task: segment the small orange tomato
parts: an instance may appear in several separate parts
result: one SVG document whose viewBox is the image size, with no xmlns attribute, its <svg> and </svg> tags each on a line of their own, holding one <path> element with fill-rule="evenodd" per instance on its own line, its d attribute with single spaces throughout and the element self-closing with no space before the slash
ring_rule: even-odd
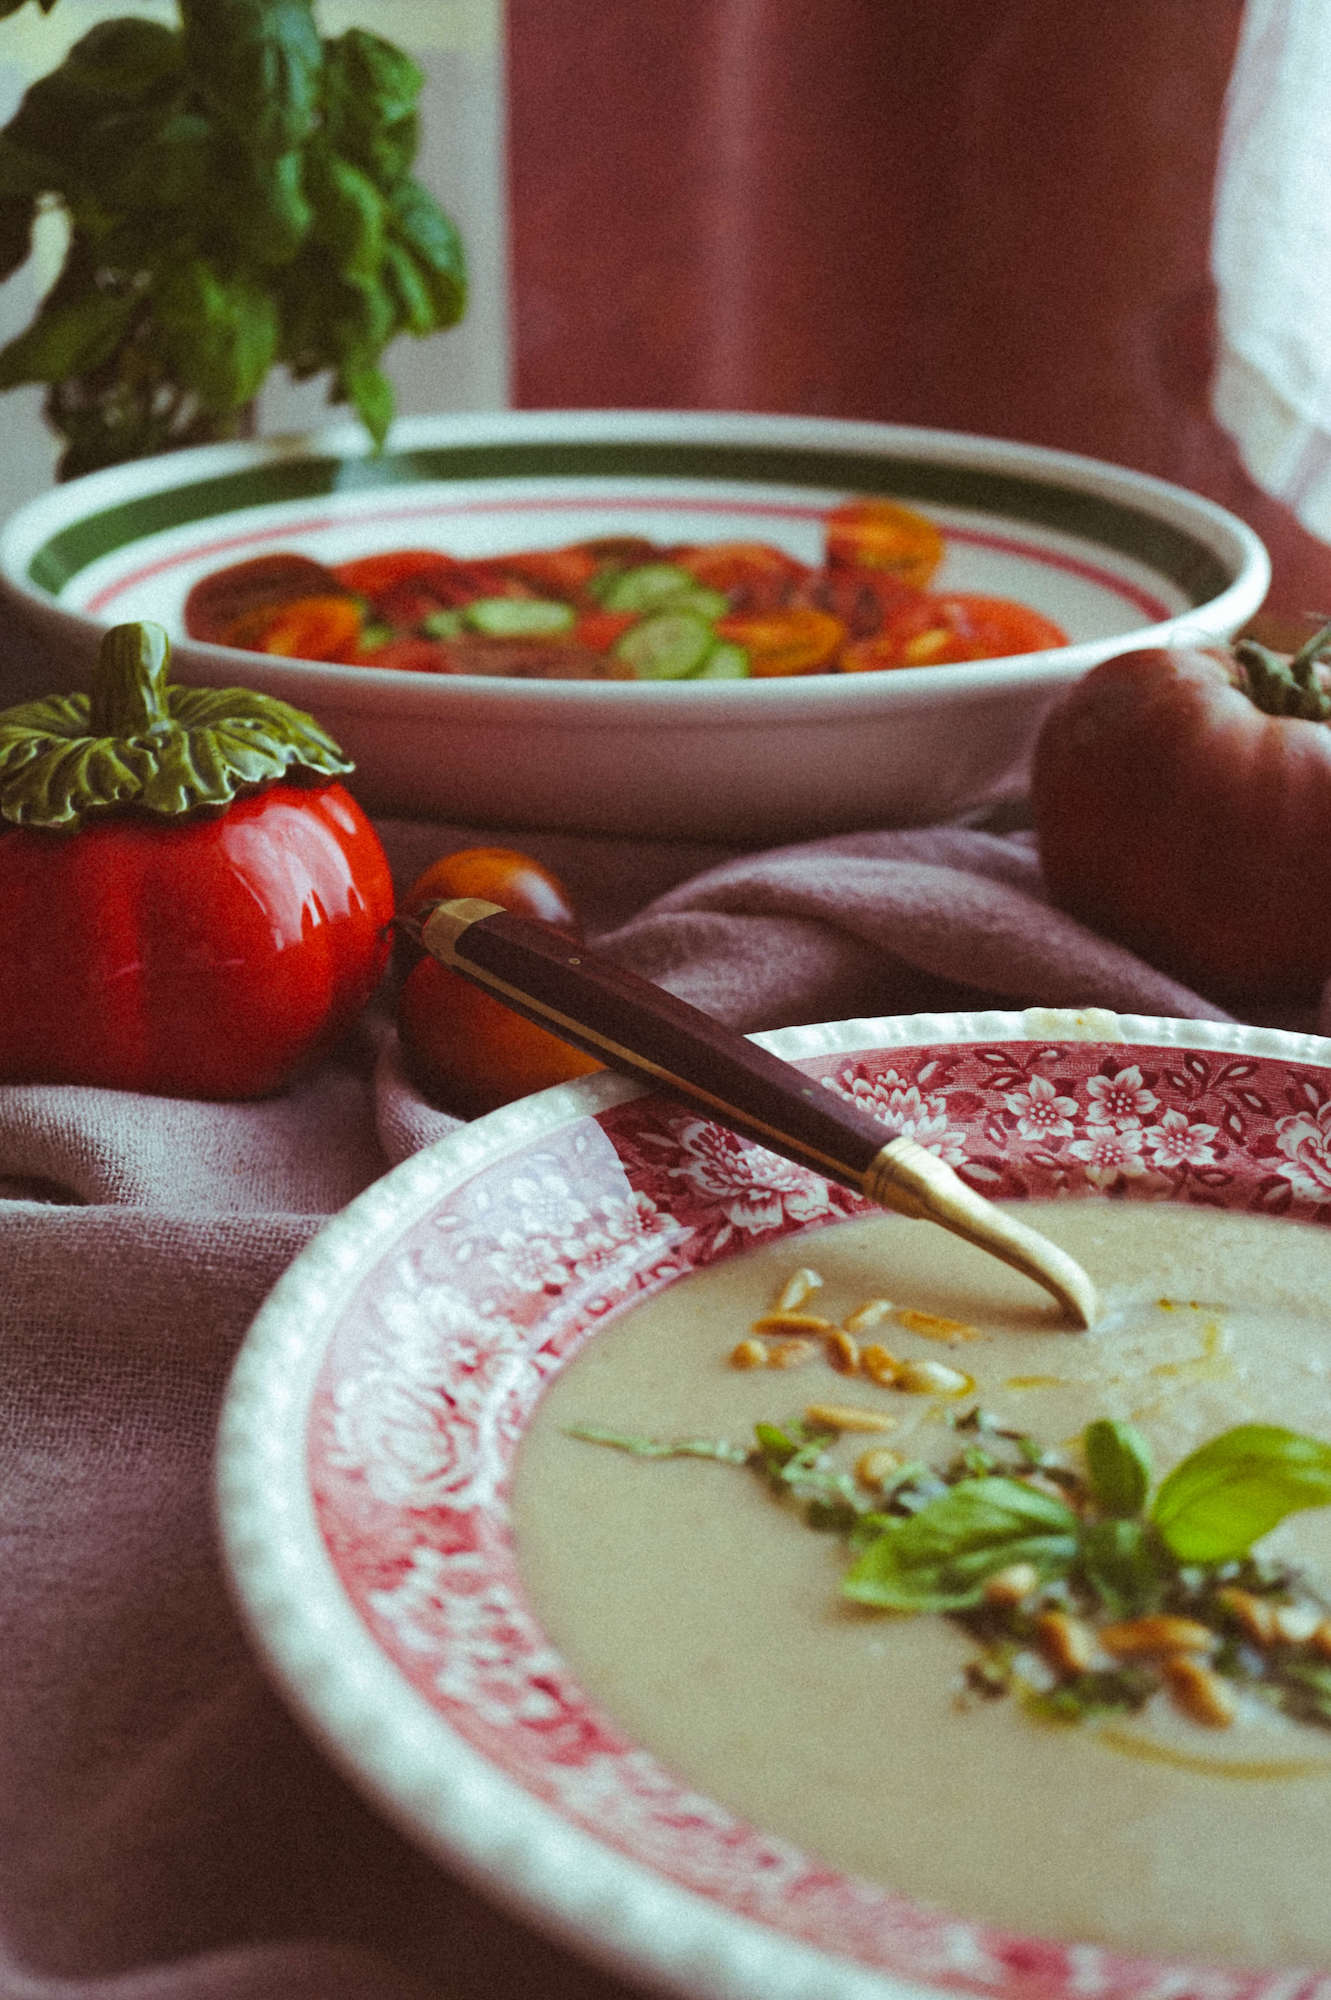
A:
<svg viewBox="0 0 1331 2000">
<path fill-rule="evenodd" d="M 847 637 L 846 626 L 836 617 L 820 609 L 794 607 L 760 614 L 750 613 L 725 616 L 715 621 L 719 637 L 742 647 L 748 656 L 750 674 L 755 677 L 779 677 L 821 672 L 831 668 Z"/>
<path fill-rule="evenodd" d="M 513 1010 L 485 990 L 430 958 L 424 958 L 408 972 L 399 994 L 396 1024 L 409 1071 L 425 1093 L 465 1117 L 477 1116 L 527 1094 L 599 1069 L 599 1062 Z M 472 896 L 576 932 L 578 921 L 562 882 L 529 855 L 503 848 L 471 848 L 442 857 L 415 879 L 402 905 L 411 914 L 434 902 Z"/>
<path fill-rule="evenodd" d="M 826 558 L 830 567 L 848 566 L 869 569 L 885 569 L 917 588 L 925 589 L 940 564 L 944 551 L 943 536 L 934 523 L 923 515 L 894 502 L 876 499 L 860 499 L 847 502 L 829 512 L 825 530 Z"/>
<path fill-rule="evenodd" d="M 224 634 L 223 643 L 284 657 L 336 662 L 344 659 L 360 642 L 361 610 L 352 596 L 328 594 L 288 600 L 251 613 L 235 621 Z"/>
</svg>

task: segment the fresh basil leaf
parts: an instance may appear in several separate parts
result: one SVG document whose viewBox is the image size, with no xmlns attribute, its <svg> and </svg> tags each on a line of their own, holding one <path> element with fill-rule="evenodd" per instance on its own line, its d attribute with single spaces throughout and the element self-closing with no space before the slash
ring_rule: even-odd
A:
<svg viewBox="0 0 1331 2000">
<path fill-rule="evenodd" d="M 961 1481 L 908 1518 L 893 1519 L 863 1551 L 842 1580 L 842 1593 L 856 1601 L 886 1609 L 908 1611 L 961 1609 L 979 1602 L 987 1578 L 1014 1562 L 1030 1562 L 1044 1579 L 1064 1575 L 1071 1569 L 1078 1550 L 1078 1517 L 1061 1502 L 1012 1478 L 991 1476 Z"/>
<path fill-rule="evenodd" d="M 1206 1564 L 1236 1559 L 1292 1512 L 1331 1504 L 1331 1444 L 1278 1426 L 1252 1424 L 1236 1427 L 1207 1442 L 1176 1466 L 1159 1487 L 1149 1514 L 1164 1541 L 1180 1562 Z"/>
<path fill-rule="evenodd" d="M 1140 1513 L 1148 1495 L 1151 1479 L 1151 1462 L 1149 1446 L 1143 1435 L 1131 1424 L 1099 1419 L 1088 1425 L 1083 1432 L 1083 1447 L 1092 1495 L 1104 1511 L 1112 1516 L 1129 1517 Z"/>
<path fill-rule="evenodd" d="M 1151 1532 L 1142 1521 L 1118 1518 L 1093 1522 L 1083 1529 L 1077 1566 L 1104 1610 L 1113 1619 L 1137 1616 L 1157 1608 L 1162 1600 L 1166 1578 Z"/>
<path fill-rule="evenodd" d="M 465 308 L 467 293 L 466 263 L 461 239 L 455 225 L 429 193 L 416 180 L 408 178 L 395 187 L 390 198 L 390 225 L 393 235 L 410 251 L 419 266 L 434 303 L 437 327 L 448 327 L 460 319 Z"/>
<path fill-rule="evenodd" d="M 368 363 L 352 363 L 339 370 L 339 384 L 343 397 L 351 402 L 369 432 L 376 449 L 381 449 L 386 440 L 395 411 L 395 397 L 391 382 L 378 366 Z"/>
<path fill-rule="evenodd" d="M 166 355 L 180 380 L 214 409 L 233 409 L 245 403 L 255 394 L 276 357 L 279 330 L 276 306 L 265 287 L 242 277 L 224 278 L 203 258 L 192 258 L 161 276 L 156 299 L 157 318 Z"/>
<path fill-rule="evenodd" d="M 325 44 L 324 78 L 326 131 L 331 146 L 363 169 L 383 189 L 409 172 L 420 144 L 417 105 L 424 77 L 409 55 L 365 29 L 354 28 Z"/>
<path fill-rule="evenodd" d="M 67 297 L 48 294 L 31 325 L 0 350 L 0 390 L 35 382 L 57 382 L 99 366 L 115 352 L 137 309 L 137 301 L 127 293 L 94 290 Z"/>
<path fill-rule="evenodd" d="M 180 0 L 186 62 L 195 86 L 217 122 L 239 135 L 250 150 L 266 158 L 277 158 L 308 141 L 318 125 L 323 50 L 310 0 Z"/>
<path fill-rule="evenodd" d="M 35 197 L 22 196 L 0 197 L 0 282 L 9 277 L 25 263 L 30 253 L 32 237 L 32 227 L 38 211 Z"/>
<path fill-rule="evenodd" d="M 266 164 L 258 174 L 239 175 L 233 183 L 234 203 L 228 218 L 233 241 L 258 265 L 275 267 L 289 264 L 310 235 L 315 212 L 304 190 L 305 154 L 295 148 Z"/>
<path fill-rule="evenodd" d="M 118 121 L 99 135 L 104 165 L 99 175 L 103 197 L 112 193 L 117 204 L 132 209 L 188 208 L 196 213 L 208 204 L 217 180 L 213 130 L 206 119 L 168 106 L 165 117 Z M 161 226 L 155 217 L 152 226 Z"/>
<path fill-rule="evenodd" d="M 351 282 L 375 280 L 380 265 L 387 212 L 384 199 L 369 177 L 348 161 L 322 148 L 312 149 L 308 159 L 307 188 L 314 207 L 313 231 L 317 240 L 333 253 L 340 274 Z"/>
<path fill-rule="evenodd" d="M 424 336 L 436 330 L 436 323 L 433 299 L 410 253 L 391 237 L 384 243 L 383 274 L 386 283 L 396 299 L 401 325 L 413 335 Z"/>
</svg>

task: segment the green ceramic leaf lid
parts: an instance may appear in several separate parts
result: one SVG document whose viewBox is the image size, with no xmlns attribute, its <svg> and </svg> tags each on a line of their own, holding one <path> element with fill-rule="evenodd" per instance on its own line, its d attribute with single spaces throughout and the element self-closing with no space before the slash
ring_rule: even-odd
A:
<svg viewBox="0 0 1331 2000">
<path fill-rule="evenodd" d="M 152 623 L 133 623 L 110 628 L 102 640 L 89 692 L 45 697 L 0 711 L 0 819 L 15 825 L 71 831 L 91 817 L 129 811 L 174 818 L 198 811 L 222 811 L 237 798 L 276 781 L 327 782 L 354 768 L 330 736 L 308 715 L 280 700 L 242 687 L 217 689 L 174 686 L 166 679 L 171 647 L 165 630 Z"/>
</svg>

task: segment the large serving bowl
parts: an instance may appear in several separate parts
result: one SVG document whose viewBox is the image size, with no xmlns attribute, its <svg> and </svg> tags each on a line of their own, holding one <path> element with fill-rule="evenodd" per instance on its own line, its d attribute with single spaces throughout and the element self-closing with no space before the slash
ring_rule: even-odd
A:
<svg viewBox="0 0 1331 2000">
<path fill-rule="evenodd" d="M 1086 458 L 998 441 L 863 423 L 752 416 L 571 412 L 449 416 L 401 422 L 381 456 L 350 426 L 303 438 L 199 449 L 95 474 L 40 496 L 11 518 L 0 540 L 0 583 L 39 626 L 65 685 L 78 685 L 105 625 L 150 617 L 174 635 L 178 675 L 192 682 L 260 686 L 314 713 L 357 761 L 356 789 L 368 807 L 483 824 L 760 842 L 824 830 L 935 821 L 1019 793 L 1039 717 L 1059 688 L 1123 644 L 1229 636 L 1262 602 L 1270 570 L 1258 538 L 1227 512 L 1181 489 Z M 827 509 L 852 494 L 887 495 L 932 514 L 948 539 L 939 585 L 1017 598 L 1055 620 L 1072 643 L 1024 657 L 931 668 L 743 682 L 551 683 L 398 673 L 282 659 L 183 640 L 181 614 L 187 589 L 210 570 L 281 548 L 332 561 L 401 544 L 483 554 L 629 531 L 662 541 L 768 540 L 816 563 Z"/>
<path fill-rule="evenodd" d="M 818 1231 L 862 1210 L 859 1199 L 621 1080 L 603 1074 L 511 1105 L 400 1165 L 327 1226 L 284 1275 L 254 1322 L 231 1382 L 220 1433 L 219 1494 L 226 1557 L 254 1639 L 292 1702 L 336 1760 L 425 1849 L 588 1953 L 696 2000 L 901 2000 L 926 1993 L 984 1992 L 995 2000 L 1139 2000 L 1170 1993 L 1250 2000 L 1322 1989 L 1278 1968 L 1165 1964 L 1085 1936 L 1025 1936 L 855 1877 L 686 1782 L 586 1693 L 532 1610 L 515 1556 L 510 1497 L 514 1464 L 543 1393 L 625 1309 L 750 1249 L 789 1245 L 789 1265 L 819 1261 Z M 1140 1201 L 1278 1215 L 1325 1224 L 1331 1209 L 1331 1043 L 1308 1036 L 1209 1023 L 1040 1011 L 882 1019 L 786 1030 L 758 1039 L 970 1167 L 987 1193 L 1129 1207 Z M 1057 1791 L 1022 1798 L 991 1836 L 1021 1852 L 1058 1815 Z M 1217 1814 L 1233 1803 L 1235 1779 L 1200 1778 Z M 893 1718 L 886 1715 L 865 1756 L 892 1758 Z M 1281 1787 L 1245 1785 L 1266 1814 L 1282 1811 Z M 986 1714 L 971 1718 L 970 1756 L 984 1755 Z"/>
</svg>

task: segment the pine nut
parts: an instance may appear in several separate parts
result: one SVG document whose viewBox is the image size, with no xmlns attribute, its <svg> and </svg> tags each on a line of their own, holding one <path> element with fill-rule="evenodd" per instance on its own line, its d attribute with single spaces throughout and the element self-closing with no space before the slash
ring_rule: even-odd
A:
<svg viewBox="0 0 1331 2000">
<path fill-rule="evenodd" d="M 825 1349 L 826 1357 L 830 1365 L 839 1372 L 845 1374 L 854 1374 L 859 1371 L 861 1359 L 859 1343 L 854 1336 L 843 1328 L 837 1328 L 827 1339 Z"/>
<path fill-rule="evenodd" d="M 769 1346 L 766 1365 L 771 1368 L 790 1369 L 805 1365 L 813 1359 L 817 1352 L 817 1344 L 810 1339 L 797 1338 L 778 1340 Z"/>
<path fill-rule="evenodd" d="M 1131 1658 L 1165 1654 L 1179 1656 L 1212 1651 L 1217 1636 L 1202 1622 L 1176 1615 L 1158 1614 L 1107 1625 L 1099 1629 L 1098 1636 L 1103 1649 L 1117 1658 Z"/>
<path fill-rule="evenodd" d="M 835 1330 L 835 1322 L 825 1316 L 796 1310 L 775 1310 L 763 1314 L 753 1321 L 751 1329 L 756 1334 L 776 1333 L 807 1334 L 825 1337 Z"/>
<path fill-rule="evenodd" d="M 845 1317 L 843 1323 L 847 1330 L 855 1334 L 862 1333 L 882 1323 L 894 1310 L 892 1302 L 886 1298 L 874 1297 L 864 1301 Z"/>
<path fill-rule="evenodd" d="M 742 1340 L 731 1350 L 729 1357 L 730 1365 L 738 1369 L 752 1369 L 768 1365 L 769 1353 L 766 1345 L 762 1340 L 750 1337 Z"/>
<path fill-rule="evenodd" d="M 1265 1647 L 1276 1643 L 1278 1636 L 1275 1607 L 1266 1599 L 1235 1586 L 1227 1586 L 1216 1592 L 1216 1601 L 1230 1616 L 1248 1639 L 1259 1646 Z"/>
<path fill-rule="evenodd" d="M 803 1305 L 812 1292 L 821 1287 L 824 1281 L 820 1273 L 809 1267 L 800 1267 L 786 1280 L 775 1302 L 775 1309 L 782 1312 L 795 1310 Z"/>
<path fill-rule="evenodd" d="M 1168 1655 L 1161 1663 L 1162 1676 L 1175 1703 L 1191 1720 L 1210 1727 L 1229 1727 L 1238 1709 L 1234 1693 L 1219 1675 L 1190 1655 Z"/>
<path fill-rule="evenodd" d="M 880 1488 L 903 1461 L 898 1453 L 887 1447 L 882 1446 L 869 1449 L 862 1453 L 856 1462 L 855 1475 L 862 1484 L 871 1489 Z"/>
<path fill-rule="evenodd" d="M 1042 1613 L 1035 1621 L 1035 1637 L 1042 1656 L 1059 1673 L 1068 1676 L 1081 1674 L 1089 1669 L 1095 1657 L 1095 1636 L 1088 1625 L 1064 1612 L 1055 1610 Z"/>
<path fill-rule="evenodd" d="M 880 1386 L 887 1387 L 895 1386 L 900 1365 L 899 1359 L 880 1344 L 874 1343 L 861 1348 L 860 1361 L 862 1371 Z"/>
<path fill-rule="evenodd" d="M 974 1386 L 973 1378 L 942 1363 L 926 1361 L 902 1361 L 896 1372 L 894 1386 L 909 1393 L 920 1393 L 956 1396 L 968 1393 Z"/>
<path fill-rule="evenodd" d="M 1016 1562 L 994 1573 L 986 1582 L 983 1593 L 986 1602 L 1001 1606 L 1015 1606 L 1031 1595 L 1039 1584 L 1039 1574 L 1034 1565 L 1028 1562 Z"/>
<path fill-rule="evenodd" d="M 896 1428 L 897 1418 L 860 1406 L 846 1406 L 814 1403 L 806 1408 L 805 1417 L 808 1423 L 847 1432 L 883 1432 Z"/>
<path fill-rule="evenodd" d="M 980 1329 L 970 1323 L 915 1309 L 903 1308 L 897 1314 L 897 1319 L 902 1326 L 927 1338 L 952 1342 L 973 1340 L 981 1337 Z"/>
</svg>

